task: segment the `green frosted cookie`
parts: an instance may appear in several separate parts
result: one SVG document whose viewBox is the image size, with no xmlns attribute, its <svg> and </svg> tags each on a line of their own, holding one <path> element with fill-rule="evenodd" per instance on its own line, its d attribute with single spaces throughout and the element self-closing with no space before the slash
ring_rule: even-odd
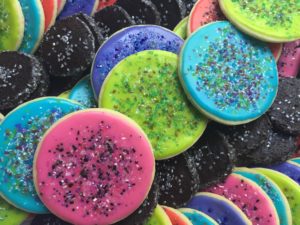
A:
<svg viewBox="0 0 300 225">
<path fill-rule="evenodd" d="M 219 0 L 220 6 L 223 12 L 229 20 L 244 32 L 261 40 L 272 42 L 285 42 L 300 39 L 300 0 L 227 0 Z"/>
<path fill-rule="evenodd" d="M 165 212 L 161 206 L 157 205 L 157 206 L 154 211 L 152 215 L 149 219 L 145 224 L 146 225 L 172 225 L 172 224 L 168 216 Z"/>
<path fill-rule="evenodd" d="M 173 33 L 175 33 L 183 39 L 185 40 L 187 37 L 187 29 L 189 17 L 187 17 L 185 18 L 179 22 L 177 26 L 175 27 L 173 31 L 175 32 Z"/>
<path fill-rule="evenodd" d="M 59 97 L 67 99 L 69 99 L 69 95 L 71 91 L 72 90 L 68 90 L 64 92 L 57 96 Z"/>
<path fill-rule="evenodd" d="M 24 17 L 23 15 L 21 6 L 18 0 L 1 0 L 0 3 L 0 51 L 9 50 L 17 50 L 21 44 L 23 38 L 24 32 Z"/>
<path fill-rule="evenodd" d="M 14 207 L 9 204 L 4 200 L 1 197 L 0 199 L 0 225 L 19 225 L 30 215 Z"/>
<path fill-rule="evenodd" d="M 130 56 L 119 63 L 110 73 L 106 79 L 102 87 L 99 100 L 99 106 L 118 111 L 130 117 L 138 123 L 146 133 L 149 138 L 154 149 L 155 158 L 158 160 L 170 158 L 181 153 L 189 148 L 197 141 L 204 131 L 207 123 L 207 119 L 197 112 L 189 102 L 185 95 L 178 78 L 177 71 L 177 66 L 178 56 L 173 53 L 157 50 L 150 50 L 141 52 Z"/>
</svg>

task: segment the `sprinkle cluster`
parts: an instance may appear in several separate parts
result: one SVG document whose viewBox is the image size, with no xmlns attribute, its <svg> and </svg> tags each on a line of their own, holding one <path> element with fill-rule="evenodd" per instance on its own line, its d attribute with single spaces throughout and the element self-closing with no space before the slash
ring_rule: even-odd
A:
<svg viewBox="0 0 300 225">
<path fill-rule="evenodd" d="M 7 22 L 9 16 L 6 9 L 4 1 L 1 1 L 0 4 L 0 37 L 5 37 L 7 32 L 8 32 L 9 26 Z M 0 49 L 3 49 L 2 42 L 1 40 L 0 43 Z"/>
</svg>

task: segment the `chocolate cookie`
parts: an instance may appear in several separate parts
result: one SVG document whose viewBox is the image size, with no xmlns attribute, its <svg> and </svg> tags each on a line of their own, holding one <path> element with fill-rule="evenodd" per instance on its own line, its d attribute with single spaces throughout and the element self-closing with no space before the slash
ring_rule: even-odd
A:
<svg viewBox="0 0 300 225">
<path fill-rule="evenodd" d="M 70 89 L 83 77 L 81 76 L 73 76 L 69 77 L 50 77 L 50 86 L 49 90 L 48 95 L 53 96 L 57 96 L 61 94 L 61 93 Z"/>
<path fill-rule="evenodd" d="M 186 11 L 186 15 L 185 16 L 189 15 L 192 9 L 197 1 L 198 0 L 182 0 L 185 5 L 187 10 Z"/>
<path fill-rule="evenodd" d="M 34 219 L 33 220 L 30 225 L 71 225 L 71 224 L 66 222 L 51 214 L 45 214 L 43 215 L 36 215 Z"/>
</svg>

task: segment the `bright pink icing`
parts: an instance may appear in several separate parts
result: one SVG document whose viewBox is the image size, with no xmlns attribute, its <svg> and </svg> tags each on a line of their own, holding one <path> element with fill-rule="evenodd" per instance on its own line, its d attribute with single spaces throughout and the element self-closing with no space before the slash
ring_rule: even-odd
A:
<svg viewBox="0 0 300 225">
<path fill-rule="evenodd" d="M 279 57 L 278 66 L 278 71 L 280 76 L 283 77 L 296 77 L 300 69 L 300 39 L 296 41 L 284 44 L 282 53 L 280 59 Z"/>
<path fill-rule="evenodd" d="M 277 215 L 276 210 L 270 199 L 269 199 L 264 191 L 252 182 L 246 179 L 239 175 L 231 174 L 224 183 L 220 184 L 208 190 L 211 192 L 223 196 L 230 200 L 242 210 L 245 214 L 252 222 L 253 225 L 274 225 L 279 224 Z"/>
<path fill-rule="evenodd" d="M 155 162 L 151 146 L 146 136 L 137 125 L 122 115 L 102 110 L 89 110 L 75 113 L 61 121 L 49 131 L 42 141 L 37 153 L 35 166 L 36 172 L 36 185 L 42 201 L 53 213 L 72 224 L 81 225 L 104 225 L 116 222 L 126 217 L 137 209 L 145 199 L 149 191 L 153 181 Z"/>
</svg>

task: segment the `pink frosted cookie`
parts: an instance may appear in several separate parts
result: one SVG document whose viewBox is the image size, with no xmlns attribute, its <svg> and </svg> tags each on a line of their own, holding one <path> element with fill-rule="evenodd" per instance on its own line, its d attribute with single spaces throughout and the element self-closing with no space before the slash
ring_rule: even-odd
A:
<svg viewBox="0 0 300 225">
<path fill-rule="evenodd" d="M 284 44 L 282 54 L 278 62 L 278 68 L 279 76 L 284 77 L 296 77 L 300 69 L 300 39 L 296 41 Z"/>
<path fill-rule="evenodd" d="M 147 196 L 153 181 L 155 170 L 155 163 L 151 145 L 143 131 L 129 118 L 119 113 L 110 110 L 100 109 L 91 109 L 77 112 L 63 118 L 45 134 L 36 152 L 34 163 L 34 171 L 35 185 L 41 199 L 50 211 L 62 219 L 76 225 L 103 225 L 112 224 L 126 218 L 140 206 Z"/>
<path fill-rule="evenodd" d="M 208 190 L 211 192 L 223 196 L 230 200 L 242 210 L 251 221 L 253 225 L 278 225 L 280 224 L 278 215 L 275 207 L 272 201 L 268 196 L 257 184 L 250 180 L 239 175 L 235 174 L 231 174 L 224 183 L 220 184 Z"/>
</svg>

